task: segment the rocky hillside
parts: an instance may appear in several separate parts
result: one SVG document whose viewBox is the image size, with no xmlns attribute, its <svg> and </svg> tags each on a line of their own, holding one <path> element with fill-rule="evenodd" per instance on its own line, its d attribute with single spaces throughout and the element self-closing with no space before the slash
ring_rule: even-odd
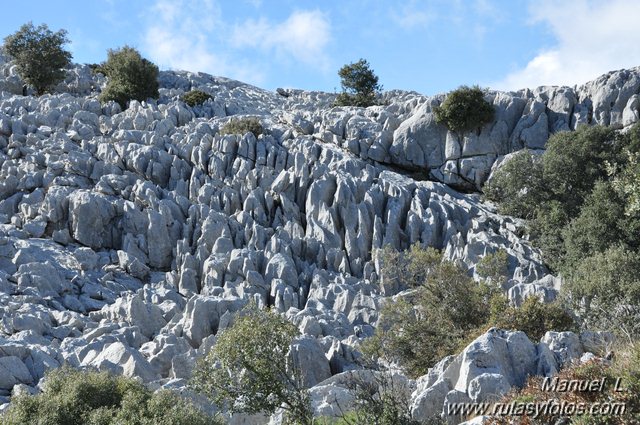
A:
<svg viewBox="0 0 640 425">
<path fill-rule="evenodd" d="M 400 251 L 415 243 L 436 247 L 471 273 L 482 256 L 503 248 L 509 255 L 508 297 L 517 304 L 529 293 L 554 299 L 559 282 L 545 267 L 538 252 L 524 239 L 521 221 L 495 214 L 495 208 L 482 202 L 478 192 L 497 159 L 520 148 L 542 149 L 550 133 L 595 123 L 623 128 L 638 121 L 640 68 L 612 72 L 578 88 L 550 87 L 487 95 L 496 108 L 495 121 L 478 133 L 458 135 L 435 123 L 432 110 L 445 96 L 428 97 L 406 92 L 386 92 L 383 105 L 367 108 L 332 108 L 332 94 L 291 90 L 267 91 L 228 79 L 184 72 L 161 72 L 159 101 L 147 103 L 132 102 L 124 112 L 113 102 L 103 105 L 96 99 L 106 80 L 83 65 L 73 69 L 54 95 L 22 96 L 22 84 L 13 66 L 0 59 L 0 393 L 0 404 L 9 402 L 12 391 L 33 391 L 46 370 L 65 363 L 106 369 L 172 388 L 183 388 L 197 358 L 215 343 L 215 333 L 229 325 L 230 315 L 252 300 L 282 312 L 304 333 L 294 348 L 311 386 L 324 382 L 313 391 L 318 410 L 327 394 L 341 391 L 337 375 L 354 368 L 354 347 L 359 339 L 373 334 L 382 302 L 400 290 L 381 279 L 377 250 L 388 245 Z M 526 356 L 527 370 L 548 374 L 558 365 L 540 354 L 566 349 L 558 341 L 571 340 L 573 358 L 589 350 L 589 337 L 560 335 L 544 344 L 514 342 L 521 334 L 502 333 L 499 339 L 504 355 L 497 356 L 495 377 L 486 384 L 501 388 L 521 382 L 511 376 Z M 471 378 L 457 378 L 447 389 L 432 375 L 411 383 L 417 416 L 440 409 L 449 390 L 469 395 Z M 221 135 L 219 129 L 232 118 L 258 117 L 265 134 Z M 208 92 L 214 99 L 191 109 L 179 97 L 192 88 Z M 422 394 L 437 383 L 439 396 L 430 408 Z M 459 376 L 469 356 L 463 354 L 455 365 Z M 451 359 L 436 368 L 444 372 Z M 482 337 L 493 342 L 498 337 L 488 334 Z M 481 348 L 497 343 L 479 342 Z"/>
</svg>

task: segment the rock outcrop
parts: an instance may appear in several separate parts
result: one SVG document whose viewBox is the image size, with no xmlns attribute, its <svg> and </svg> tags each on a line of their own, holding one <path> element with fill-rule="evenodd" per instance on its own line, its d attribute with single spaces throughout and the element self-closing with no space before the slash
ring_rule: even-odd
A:
<svg viewBox="0 0 640 425">
<path fill-rule="evenodd" d="M 608 345 L 612 340 L 612 335 L 607 333 L 586 333 L 579 335 L 572 332 L 549 332 L 536 344 L 528 339 L 524 333 L 507 331 L 493 328 L 479 337 L 470 344 L 458 355 L 446 357 L 416 381 L 416 388 L 411 397 L 411 406 L 412 416 L 418 420 L 425 420 L 435 415 L 442 416 L 448 423 L 455 424 L 464 421 L 463 417 L 452 415 L 448 408 L 452 403 L 490 403 L 498 400 L 513 387 L 522 387 L 529 376 L 553 376 L 564 366 L 581 359 L 584 354 L 603 355 Z"/>
<path fill-rule="evenodd" d="M 32 391 L 47 370 L 65 363 L 106 369 L 171 387 L 189 377 L 196 360 L 215 343 L 215 335 L 229 325 L 232 315 L 251 300 L 285 314 L 302 332 L 291 353 L 306 371 L 304 379 L 320 395 L 326 378 L 355 369 L 357 339 L 373 335 L 383 298 L 394 294 L 394 288 L 380 288 L 378 250 L 386 245 L 402 251 L 415 243 L 442 249 L 446 258 L 466 267 L 472 275 L 480 257 L 502 249 L 509 255 L 509 278 L 504 288 L 516 304 L 527 293 L 553 299 L 558 285 L 544 265 L 538 252 L 522 236 L 522 222 L 498 215 L 475 194 L 462 194 L 455 189 L 476 190 L 485 182 L 496 159 L 522 148 L 542 149 L 550 133 L 595 123 L 624 127 L 637 121 L 640 69 L 613 72 L 579 88 L 549 87 L 510 93 L 490 92 L 486 98 L 496 106 L 496 120 L 477 134 L 453 134 L 433 121 L 432 109 L 444 99 L 403 92 L 385 92 L 384 106 L 333 109 L 334 94 L 291 90 L 274 93 L 228 79 L 184 72 L 161 72 L 159 100 L 131 103 L 125 111 L 113 102 L 102 105 L 96 98 L 106 79 L 85 66 L 75 67 L 53 95 L 21 96 L 22 83 L 13 66 L 0 57 L 0 404 L 9 402 L 13 386 L 26 384 Z M 489 334 L 460 356 L 436 367 L 444 375 L 420 381 L 413 400 L 416 412 L 442 405 L 441 395 L 481 400 L 520 383 L 527 372 L 550 373 L 558 364 L 546 356 L 542 367 L 538 347 L 518 334 Z M 221 135 L 219 129 L 233 117 L 258 117 L 266 131 L 258 137 L 251 134 Z M 192 109 L 179 99 L 184 91 L 198 88 L 214 98 Z M 473 359 L 485 352 L 491 367 L 481 373 Z"/>
</svg>

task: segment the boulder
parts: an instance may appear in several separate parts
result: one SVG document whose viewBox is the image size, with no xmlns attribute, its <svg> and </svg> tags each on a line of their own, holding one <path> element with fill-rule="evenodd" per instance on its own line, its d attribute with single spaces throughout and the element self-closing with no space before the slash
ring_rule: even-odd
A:
<svg viewBox="0 0 640 425">
<path fill-rule="evenodd" d="M 105 370 L 118 375 L 123 375 L 129 377 L 138 377 L 144 382 L 150 382 L 159 378 L 153 368 L 143 356 L 136 350 L 127 346 L 121 342 L 115 342 L 106 346 L 97 356 L 87 363 L 82 362 L 82 366 L 89 366 L 97 368 L 99 370 Z"/>
<path fill-rule="evenodd" d="M 307 388 L 311 387 L 331 376 L 331 372 L 328 361 L 321 346 L 315 338 L 306 336 L 296 339 L 291 346 L 290 354 L 293 366 L 300 369 L 303 386 Z"/>
<path fill-rule="evenodd" d="M 17 384 L 24 384 L 29 385 L 34 382 L 33 378 L 26 366 L 19 357 L 13 356 L 4 356 L 0 358 L 0 389 L 10 390 Z"/>
<path fill-rule="evenodd" d="M 161 329 L 166 325 L 162 309 L 156 305 L 146 301 L 139 295 L 126 294 L 115 301 L 112 305 L 106 306 L 100 311 L 101 316 L 115 322 L 121 321 L 138 327 L 143 335 L 148 338 L 153 338 L 157 333 Z"/>
<path fill-rule="evenodd" d="M 61 277 L 57 269 L 50 262 L 28 262 L 19 266 L 17 276 L 17 280 L 18 288 L 22 289 L 31 288 L 35 288 L 42 297 L 57 297 L 71 290 L 71 284 Z"/>
<path fill-rule="evenodd" d="M 71 231 L 71 236 L 78 242 L 93 249 L 108 248 L 113 248 L 117 246 L 117 238 L 114 238 L 113 232 L 116 230 L 113 221 L 116 215 L 116 210 L 112 202 L 105 197 L 88 191 L 80 190 L 73 193 L 69 196 L 69 219 Z"/>
<path fill-rule="evenodd" d="M 231 298 L 225 299 L 218 297 L 195 295 L 189 299 L 185 308 L 183 323 L 182 327 L 184 336 L 193 348 L 198 348 L 204 339 L 208 336 L 217 333 L 221 317 L 227 312 L 234 312 L 239 310 L 245 305 L 247 301 L 239 298 Z"/>
</svg>

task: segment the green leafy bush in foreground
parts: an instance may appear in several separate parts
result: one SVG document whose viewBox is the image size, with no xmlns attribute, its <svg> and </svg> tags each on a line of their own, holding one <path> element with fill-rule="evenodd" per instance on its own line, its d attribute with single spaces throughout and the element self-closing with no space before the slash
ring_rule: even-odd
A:
<svg viewBox="0 0 640 425">
<path fill-rule="evenodd" d="M 186 400 L 168 391 L 153 392 L 133 379 L 112 375 L 106 372 L 82 371 L 64 367 L 47 373 L 43 391 L 37 395 L 22 395 L 12 398 L 11 406 L 0 420 L 3 425 L 23 425 L 27 424 L 58 425 L 222 425 L 219 420 L 202 412 Z"/>
<path fill-rule="evenodd" d="M 203 103 L 212 98 L 212 96 L 202 91 L 198 90 L 192 90 L 185 94 L 184 94 L 182 98 L 185 103 L 192 107 L 203 104 Z"/>
<path fill-rule="evenodd" d="M 294 338 L 298 333 L 297 327 L 276 313 L 260 309 L 252 305 L 240 312 L 233 325 L 218 334 L 216 343 L 211 352 L 196 365 L 191 383 L 196 390 L 211 398 L 218 406 L 227 408 L 232 412 L 260 413 L 273 414 L 279 407 L 286 411 L 288 419 L 298 424 L 312 425 L 312 416 L 308 395 L 302 383 L 299 366 L 292 363 L 288 353 Z"/>
</svg>

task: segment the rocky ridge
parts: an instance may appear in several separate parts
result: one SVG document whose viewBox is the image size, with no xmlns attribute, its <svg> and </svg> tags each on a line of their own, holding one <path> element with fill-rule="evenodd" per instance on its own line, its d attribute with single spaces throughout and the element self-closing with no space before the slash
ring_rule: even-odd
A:
<svg viewBox="0 0 640 425">
<path fill-rule="evenodd" d="M 546 270 L 539 253 L 522 236 L 522 222 L 499 215 L 476 194 L 456 192 L 479 189 L 501 157 L 522 148 L 542 149 L 550 133 L 595 123 L 623 128 L 637 121 L 640 68 L 610 73 L 580 87 L 547 87 L 510 93 L 492 92 L 486 96 L 496 107 L 496 120 L 477 133 L 457 135 L 434 123 L 432 108 L 444 99 L 397 91 L 384 94 L 384 106 L 361 108 L 332 108 L 334 94 L 293 90 L 266 91 L 233 80 L 185 72 L 161 72 L 158 102 L 132 102 L 124 112 L 116 103 L 101 105 L 96 96 L 106 80 L 87 66 L 75 66 L 53 96 L 21 97 L 22 84 L 12 64 L 0 61 L 0 404 L 9 402 L 12 391 L 33 391 L 47 369 L 66 363 L 112 370 L 160 386 L 182 389 L 196 360 L 215 343 L 215 334 L 229 325 L 230 316 L 251 300 L 283 312 L 303 333 L 293 351 L 305 368 L 305 382 L 318 394 L 338 388 L 335 377 L 356 368 L 356 341 L 373 333 L 380 305 L 402 289 L 381 280 L 377 249 L 387 245 L 402 251 L 415 242 L 442 249 L 446 258 L 465 266 L 472 275 L 480 257 L 503 248 L 509 255 L 509 282 L 504 288 L 515 304 L 531 293 L 553 300 L 560 282 Z M 497 357 L 494 376 L 476 380 L 463 378 L 464 352 L 453 373 L 448 359 L 434 368 L 450 378 L 432 376 L 410 383 L 415 415 L 438 412 L 451 390 L 460 400 L 489 388 L 503 389 L 519 382 L 506 367 L 509 357 Z M 562 352 L 547 340 L 535 345 L 519 334 L 501 333 L 509 352 L 525 349 L 530 373 L 552 373 Z M 222 135 L 218 131 L 230 119 L 245 116 L 260 118 L 266 134 Z M 179 100 L 183 93 L 196 88 L 212 95 L 213 99 L 193 109 Z M 571 358 L 590 350 L 575 334 Z M 483 340 L 491 355 L 500 349 Z M 491 332 L 480 338 L 495 340 Z"/>
</svg>

